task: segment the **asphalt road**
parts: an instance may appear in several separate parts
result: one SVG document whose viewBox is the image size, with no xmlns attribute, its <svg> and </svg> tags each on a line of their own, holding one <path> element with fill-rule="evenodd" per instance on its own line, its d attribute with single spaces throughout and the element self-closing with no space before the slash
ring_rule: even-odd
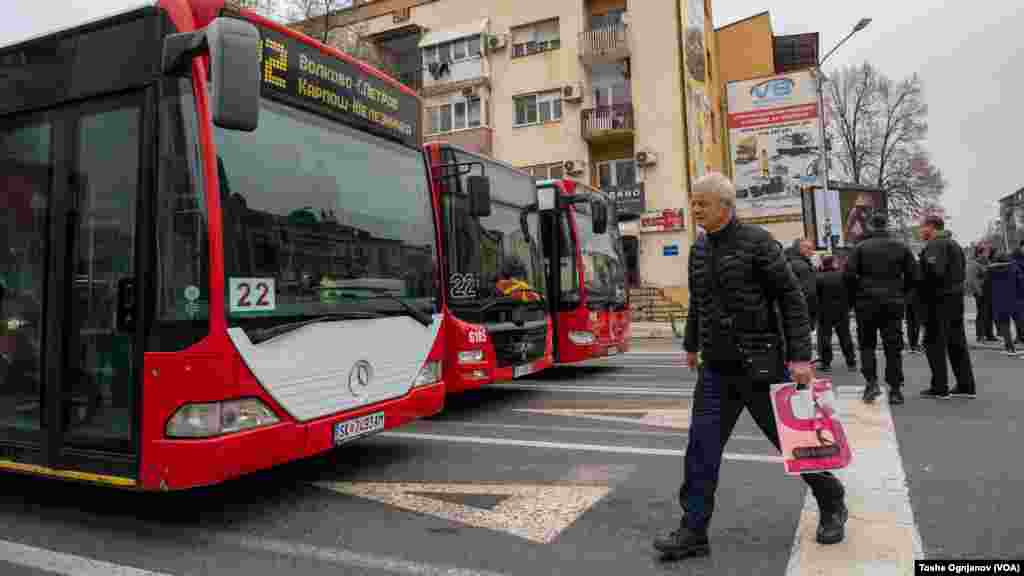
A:
<svg viewBox="0 0 1024 576">
<path fill-rule="evenodd" d="M 811 573 L 812 564 L 795 571 L 791 559 L 807 496 L 802 482 L 784 475 L 775 451 L 745 414 L 726 450 L 709 558 L 664 565 L 651 550 L 652 537 L 675 527 L 680 514 L 677 502 L 694 375 L 684 368 L 672 342 L 589 366 L 559 369 L 454 398 L 442 415 L 341 448 L 329 455 L 204 490 L 170 494 L 136 494 L 8 475 L 0 475 L 0 573 L 148 576 L 206 574 L 348 574 L 467 575 L 774 574 Z M 1007 358 L 992 350 L 973 351 L 980 395 L 977 400 L 927 400 L 914 397 L 927 382 L 928 370 L 922 356 L 906 356 L 908 403 L 891 410 L 923 551 L 933 557 L 1021 557 L 1024 535 L 1019 414 L 1024 399 L 1024 359 Z M 830 551 L 833 562 L 864 562 L 883 541 L 869 531 Z M 839 389 L 857 393 L 859 378 L 841 367 L 832 376 Z"/>
</svg>

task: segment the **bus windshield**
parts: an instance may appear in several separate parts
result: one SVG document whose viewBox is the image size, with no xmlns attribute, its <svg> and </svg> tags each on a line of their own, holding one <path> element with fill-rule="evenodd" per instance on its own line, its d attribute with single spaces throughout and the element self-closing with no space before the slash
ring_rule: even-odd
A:
<svg viewBox="0 0 1024 576">
<path fill-rule="evenodd" d="M 234 326 L 255 324 L 261 328 L 306 320 L 310 317 L 361 317 L 408 313 L 409 303 L 429 315 L 439 310 L 436 291 L 435 233 L 425 163 L 420 151 L 264 98 L 258 130 L 250 133 L 217 129 L 216 138 L 224 219 L 225 271 L 229 321 Z"/>
<path fill-rule="evenodd" d="M 452 305 L 479 305 L 498 302 L 519 303 L 542 303 L 545 286 L 539 237 L 539 216 L 536 210 L 536 191 L 534 181 L 529 175 L 520 175 L 508 168 L 448 147 L 442 157 L 444 163 L 483 162 L 491 182 L 492 214 L 485 217 L 470 217 L 468 210 L 468 201 L 465 195 L 467 177 L 471 173 L 480 174 L 478 165 L 469 173 L 464 167 L 456 177 L 454 168 L 442 168 L 442 175 L 451 173 L 452 177 L 442 177 L 444 194 L 442 198 L 443 216 L 445 224 L 447 258 L 449 263 L 449 300 Z"/>
<path fill-rule="evenodd" d="M 589 301 L 599 303 L 612 303 L 621 304 L 625 303 L 625 271 L 621 240 L 614 208 L 609 205 L 607 226 L 605 234 L 594 234 L 589 203 L 578 203 L 574 205 L 579 249 L 584 268 L 584 287 L 587 292 Z"/>
</svg>

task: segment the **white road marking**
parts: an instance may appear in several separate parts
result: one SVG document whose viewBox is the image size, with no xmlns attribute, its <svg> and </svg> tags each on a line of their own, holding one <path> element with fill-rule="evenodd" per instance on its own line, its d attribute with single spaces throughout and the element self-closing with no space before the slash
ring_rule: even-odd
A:
<svg viewBox="0 0 1024 576">
<path fill-rule="evenodd" d="M 608 494 L 611 489 L 605 485 L 553 484 L 540 485 L 522 484 L 423 483 L 387 482 L 316 482 L 316 486 L 337 492 L 373 500 L 395 507 L 442 518 L 452 522 L 503 532 L 537 543 L 549 544 L 563 531 L 574 523 L 578 517 Z M 428 493 L 454 495 L 485 495 L 506 497 L 490 509 L 483 509 L 431 497 Z"/>
<path fill-rule="evenodd" d="M 24 567 L 67 576 L 171 576 L 166 573 L 152 571 L 106 562 L 86 557 L 69 554 L 7 541 L 0 540 L 0 561 Z"/>
<path fill-rule="evenodd" d="M 693 395 L 693 388 L 681 387 L 677 388 L 641 387 L 562 385 L 540 384 L 530 384 L 512 382 L 489 384 L 487 388 L 510 390 L 552 392 L 577 392 L 599 394 L 624 395 L 654 395 L 688 397 Z"/>
<path fill-rule="evenodd" d="M 281 555 L 352 567 L 385 571 L 412 576 L 504 576 L 500 573 L 416 562 L 394 557 L 381 556 L 332 547 L 316 546 L 300 542 L 293 542 L 261 537 L 238 534 L 217 534 L 212 537 L 219 542 L 235 545 L 248 550 L 260 552 L 268 552 Z"/>
<path fill-rule="evenodd" d="M 453 426 L 518 430 L 529 430 L 559 432 L 582 432 L 631 436 L 665 437 L 670 438 L 679 438 L 685 435 L 686 431 L 672 432 L 664 432 L 623 429 L 552 426 L 484 423 L 465 421 L 448 420 L 444 421 L 431 422 L 431 427 L 440 424 L 449 424 Z M 745 441 L 769 441 L 763 436 L 753 436 L 733 434 L 730 439 Z"/>
<path fill-rule="evenodd" d="M 679 458 L 684 457 L 684 450 L 646 448 L 623 446 L 537 441 L 453 435 L 400 432 L 384 432 L 376 436 L 400 439 L 451 442 L 460 442 L 474 444 L 504 446 L 527 447 L 548 449 L 657 456 L 668 456 Z M 723 456 L 725 460 L 782 463 L 782 456 L 772 455 L 732 453 L 727 453 Z"/>
<path fill-rule="evenodd" d="M 666 409 L 662 408 L 625 409 L 607 408 L 572 409 L 541 409 L 512 409 L 513 412 L 591 419 L 598 421 L 611 422 L 682 429 L 688 429 L 690 421 L 690 412 L 689 408 Z"/>
<path fill-rule="evenodd" d="M 910 502 L 909 491 L 887 398 L 883 395 L 870 405 L 863 403 L 854 393 L 856 387 L 850 386 L 839 394 L 838 405 L 845 432 L 850 442 L 853 458 L 848 469 L 836 473 L 846 487 L 846 502 L 849 512 L 845 541 L 837 545 L 823 546 L 814 542 L 818 515 L 817 506 L 812 495 L 808 491 L 797 530 L 786 574 L 790 576 L 817 574 L 880 575 L 902 575 L 914 572 L 914 560 L 923 558 L 923 546 Z"/>
</svg>

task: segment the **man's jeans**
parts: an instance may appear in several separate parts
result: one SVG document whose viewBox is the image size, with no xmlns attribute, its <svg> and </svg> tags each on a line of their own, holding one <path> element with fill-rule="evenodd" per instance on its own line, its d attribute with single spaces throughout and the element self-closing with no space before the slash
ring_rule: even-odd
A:
<svg viewBox="0 0 1024 576">
<path fill-rule="evenodd" d="M 680 489 L 680 503 L 685 513 L 684 522 L 692 530 L 705 530 L 709 524 L 713 512 L 720 468 L 725 446 L 742 411 L 746 407 L 762 431 L 779 451 L 780 447 L 768 385 L 754 385 L 744 374 L 725 374 L 708 367 L 701 367 L 693 403 L 688 444 L 685 456 L 684 481 Z M 812 491 L 819 503 L 836 497 L 840 494 L 841 484 L 833 475 L 825 472 L 800 475 Z"/>
</svg>

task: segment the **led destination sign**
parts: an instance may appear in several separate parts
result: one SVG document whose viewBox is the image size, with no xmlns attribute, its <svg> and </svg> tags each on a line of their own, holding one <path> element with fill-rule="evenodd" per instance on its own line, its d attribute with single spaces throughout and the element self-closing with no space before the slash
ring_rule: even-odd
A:
<svg viewBox="0 0 1024 576">
<path fill-rule="evenodd" d="M 373 131 L 393 136 L 410 146 L 419 147 L 418 104 L 417 98 L 403 92 L 393 85 L 364 71 L 357 65 L 324 54 L 317 49 L 271 29 L 261 29 L 262 58 L 261 62 L 262 92 L 264 96 L 304 108 L 316 113 Z"/>
</svg>

